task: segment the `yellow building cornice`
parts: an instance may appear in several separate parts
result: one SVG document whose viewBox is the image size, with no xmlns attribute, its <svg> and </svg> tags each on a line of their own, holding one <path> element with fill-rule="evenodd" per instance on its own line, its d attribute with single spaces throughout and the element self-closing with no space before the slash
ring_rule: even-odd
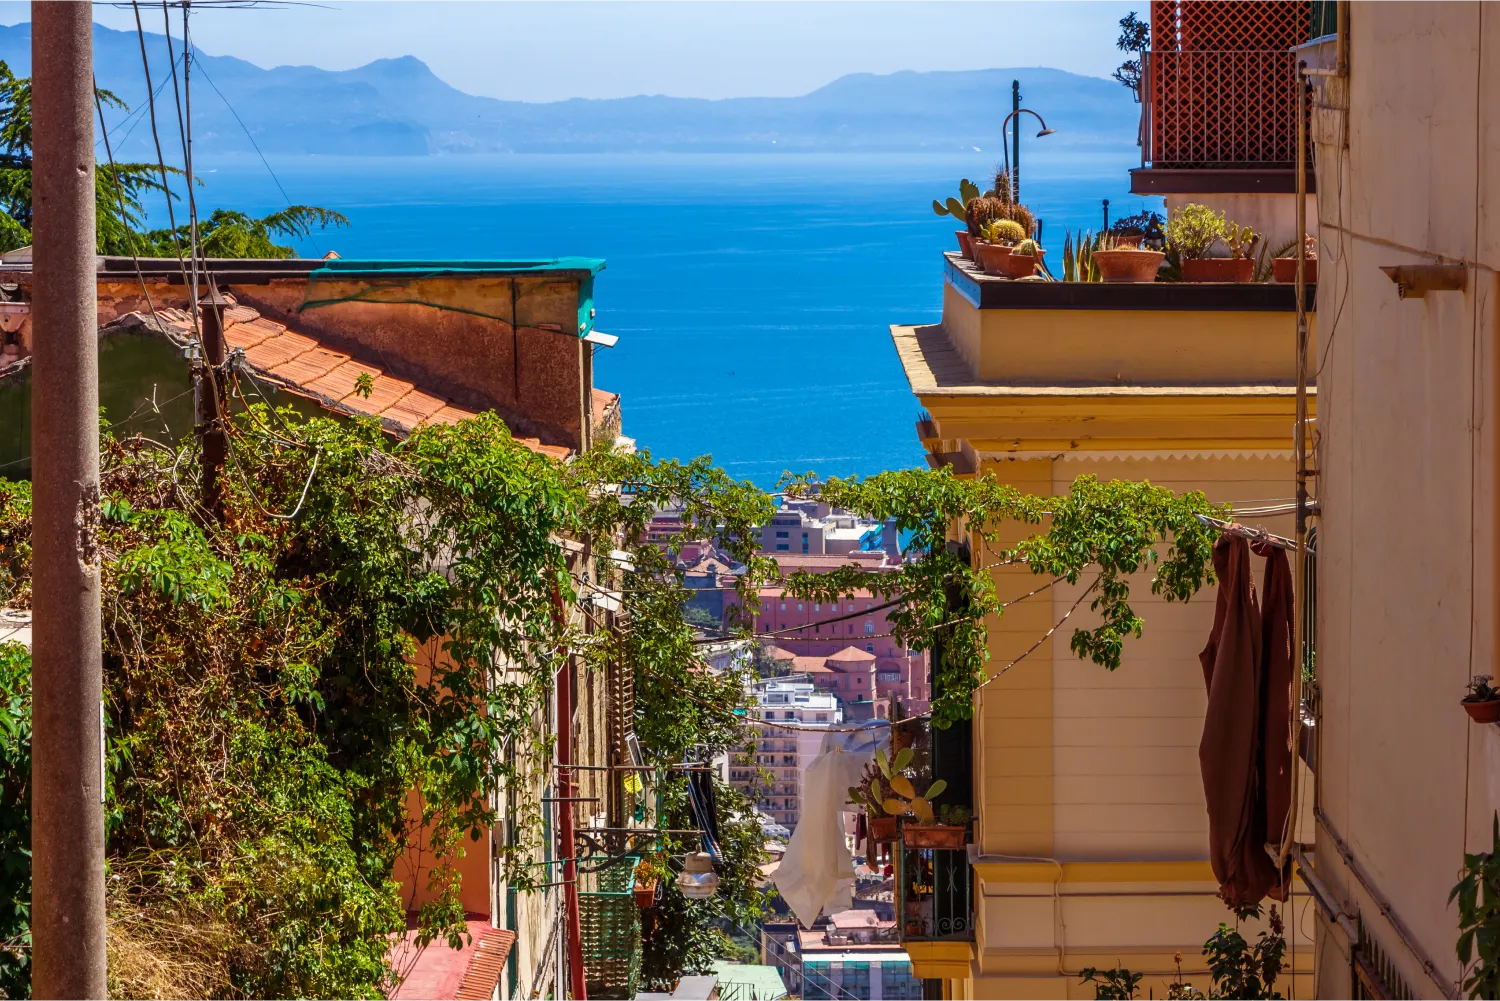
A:
<svg viewBox="0 0 1500 1001">
<path fill-rule="evenodd" d="M 1208 861 L 1179 861 L 1171 862 L 1137 861 L 1089 862 L 1009 861 L 985 861 L 982 857 L 972 865 L 976 875 L 983 882 L 1027 883 L 1180 883 L 1189 882 L 1218 884 Z"/>
</svg>

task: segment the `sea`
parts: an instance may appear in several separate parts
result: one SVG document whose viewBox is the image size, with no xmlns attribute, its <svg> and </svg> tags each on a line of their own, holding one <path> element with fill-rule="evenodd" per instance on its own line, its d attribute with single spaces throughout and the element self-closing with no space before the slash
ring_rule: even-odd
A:
<svg viewBox="0 0 1500 1001">
<path fill-rule="evenodd" d="M 625 432 L 655 456 L 686 458 L 707 454 L 732 475 L 771 489 L 786 471 L 847 478 L 924 464 L 913 426 L 919 412 L 889 337 L 890 324 L 933 323 L 941 316 L 943 250 L 956 249 L 954 219 L 934 215 L 931 200 L 957 194 L 959 179 L 993 177 L 995 156 L 977 151 L 970 154 L 484 154 L 402 158 L 250 157 L 199 162 L 199 212 L 223 205 L 262 215 L 291 203 L 333 208 L 350 218 L 349 227 L 315 233 L 295 245 L 304 256 L 336 251 L 344 258 L 499 259 L 592 256 L 607 261 L 595 289 L 598 329 L 620 337 L 617 346 L 596 352 L 596 385 L 621 394 Z M 1161 204 L 1129 193 L 1128 169 L 1139 164 L 1136 146 L 1025 152 L 1021 198 L 1042 221 L 1042 243 L 1058 262 L 1065 231 L 1100 228 L 1105 198 L 1112 218 Z"/>
</svg>

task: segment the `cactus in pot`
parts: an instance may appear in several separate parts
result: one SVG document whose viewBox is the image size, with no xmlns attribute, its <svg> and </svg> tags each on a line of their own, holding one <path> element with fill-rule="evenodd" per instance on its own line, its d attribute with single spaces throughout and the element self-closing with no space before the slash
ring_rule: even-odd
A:
<svg viewBox="0 0 1500 1001">
<path fill-rule="evenodd" d="M 1026 232 L 1020 224 L 1010 219 L 994 219 L 986 223 L 981 230 L 982 236 L 985 241 L 994 244 L 1009 245 L 1018 244 L 1026 239 Z"/>
<path fill-rule="evenodd" d="M 932 205 L 935 214 L 941 217 L 945 215 L 951 216 L 961 222 L 967 222 L 966 214 L 968 205 L 980 196 L 980 191 L 977 185 L 966 178 L 961 180 L 959 188 L 959 197 L 948 197 L 945 201 L 933 200 Z"/>
</svg>

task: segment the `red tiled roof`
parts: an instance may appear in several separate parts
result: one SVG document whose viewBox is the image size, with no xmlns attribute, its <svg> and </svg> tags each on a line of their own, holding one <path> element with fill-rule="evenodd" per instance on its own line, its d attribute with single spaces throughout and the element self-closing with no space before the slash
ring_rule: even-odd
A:
<svg viewBox="0 0 1500 1001">
<path fill-rule="evenodd" d="M 826 658 L 818 656 L 794 656 L 792 671 L 815 674 L 831 674 L 835 672 L 824 664 Z"/>
<path fill-rule="evenodd" d="M 793 660 L 797 657 L 794 653 L 778 646 L 772 646 L 766 649 L 767 656 L 777 660 Z"/>
<path fill-rule="evenodd" d="M 877 659 L 875 654 L 851 645 L 844 648 L 828 656 L 825 660 L 843 662 L 862 662 L 873 661 Z"/>
<path fill-rule="evenodd" d="M 488 932 L 479 940 L 456 996 L 456 1001 L 488 1001 L 493 998 L 506 962 L 507 957 L 516 937 L 514 931 L 495 929 Z"/>
<path fill-rule="evenodd" d="M 462 993 L 481 951 L 492 951 L 500 942 L 485 946 L 498 930 L 492 928 L 488 920 L 480 915 L 466 915 L 466 931 L 461 948 L 453 949 L 441 937 L 424 947 L 418 947 L 415 914 L 409 914 L 407 932 L 394 939 L 387 960 L 402 980 L 390 996 L 395 1001 L 416 1001 L 420 999 L 454 999 L 468 996 Z M 500 932 L 512 938 L 514 933 Z"/>
<path fill-rule="evenodd" d="M 453 402 L 422 390 L 410 382 L 385 373 L 379 366 L 324 346 L 314 338 L 288 329 L 285 325 L 262 317 L 254 308 L 236 303 L 224 309 L 224 336 L 227 347 L 243 349 L 246 362 L 261 376 L 288 391 L 311 398 L 330 410 L 376 417 L 390 430 L 404 435 L 424 424 L 454 424 L 477 415 L 475 411 L 455 406 Z M 180 338 L 191 336 L 191 317 L 184 310 L 162 309 L 156 313 Z M 537 438 L 516 438 L 519 443 L 531 450 L 554 459 L 565 459 L 571 452 L 565 447 L 542 444 Z M 618 395 L 594 389 L 595 408 L 618 404 Z M 356 389 L 361 375 L 370 376 L 370 393 L 362 396 Z"/>
<path fill-rule="evenodd" d="M 596 420 L 603 418 L 611 408 L 617 405 L 621 395 L 596 388 L 592 388 L 592 410 Z"/>
</svg>

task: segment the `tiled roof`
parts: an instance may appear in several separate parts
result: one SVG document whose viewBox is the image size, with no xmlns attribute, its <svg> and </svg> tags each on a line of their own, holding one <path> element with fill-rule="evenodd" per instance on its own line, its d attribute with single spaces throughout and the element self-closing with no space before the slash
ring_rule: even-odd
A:
<svg viewBox="0 0 1500 1001">
<path fill-rule="evenodd" d="M 846 647 L 827 657 L 827 661 L 850 662 L 871 662 L 877 659 L 875 654 L 851 645 Z"/>
<path fill-rule="evenodd" d="M 260 315 L 257 309 L 234 303 L 224 310 L 224 336 L 227 348 L 243 350 L 246 361 L 256 374 L 282 389 L 309 398 L 333 411 L 377 417 L 388 430 L 404 436 L 424 424 L 453 424 L 476 415 L 476 411 L 458 406 L 440 395 L 427 392 L 410 382 L 389 374 L 373 363 L 322 345 L 318 340 Z M 155 311 L 167 328 L 166 333 L 179 341 L 192 338 L 192 317 L 184 310 L 166 308 Z M 542 444 L 537 438 L 516 438 L 517 442 L 533 451 L 555 459 L 565 459 L 571 452 L 565 447 Z M 361 374 L 371 377 L 368 396 L 356 391 Z M 596 404 L 601 395 L 617 402 L 619 396 L 595 389 Z"/>
<path fill-rule="evenodd" d="M 456 996 L 457 1001 L 488 1001 L 494 996 L 509 953 L 516 939 L 515 932 L 507 930 L 495 929 L 488 932 L 479 940 Z"/>
<path fill-rule="evenodd" d="M 771 646 L 766 649 L 766 655 L 776 660 L 793 660 L 797 657 L 794 653 L 778 646 Z"/>
<path fill-rule="evenodd" d="M 793 656 L 793 671 L 814 674 L 831 674 L 835 672 L 824 664 L 826 658 L 818 656 Z"/>
</svg>

